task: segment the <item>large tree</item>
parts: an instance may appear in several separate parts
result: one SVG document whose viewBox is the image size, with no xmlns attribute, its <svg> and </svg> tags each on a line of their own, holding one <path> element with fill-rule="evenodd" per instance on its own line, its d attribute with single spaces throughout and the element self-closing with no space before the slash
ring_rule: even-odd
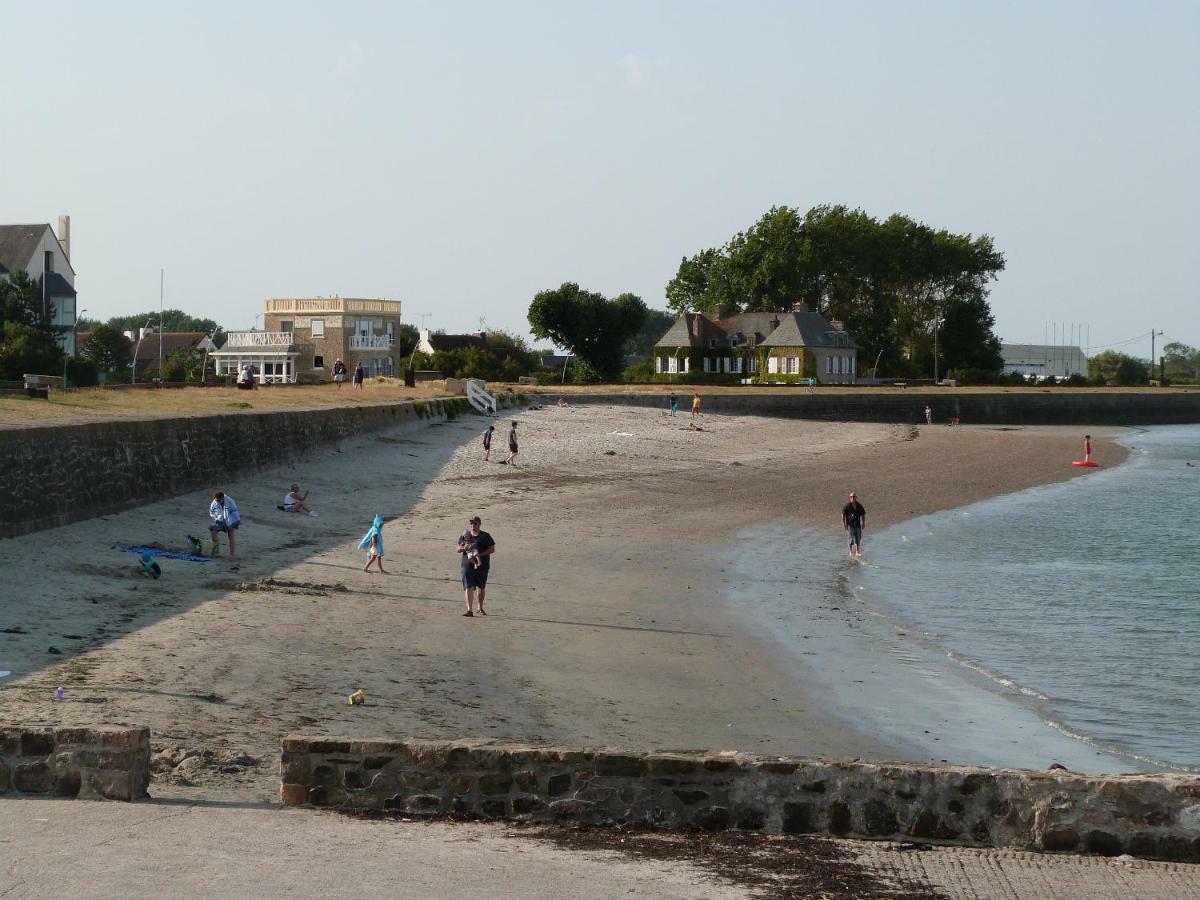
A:
<svg viewBox="0 0 1200 900">
<path fill-rule="evenodd" d="M 882 369 L 900 374 L 932 373 L 935 340 L 938 344 L 939 370 L 961 365 L 998 371 L 1000 363 L 986 286 L 1005 265 L 990 236 L 961 235 L 937 229 L 898 214 L 881 221 L 858 209 L 821 205 L 801 216 L 796 209 L 775 206 L 746 231 L 737 233 L 720 249 L 706 249 L 683 261 L 666 290 L 668 306 L 676 312 L 788 311 L 799 300 L 832 319 L 843 319 L 867 359 L 883 358 Z"/>
<path fill-rule="evenodd" d="M 130 343 L 123 333 L 109 325 L 99 325 L 92 330 L 86 342 L 80 350 L 80 356 L 93 360 L 99 369 L 107 373 L 128 375 L 132 354 Z"/>
<path fill-rule="evenodd" d="M 1188 345 L 1178 342 L 1172 342 L 1163 347 L 1162 360 L 1165 378 L 1173 382 L 1196 383 L 1200 378 L 1200 351 Z"/>
<path fill-rule="evenodd" d="M 44 302 L 39 282 L 33 280 L 22 270 L 0 279 L 0 379 L 17 380 L 25 374 L 54 374 L 61 371 L 64 355 L 57 342 L 63 329 L 53 324 L 53 309 Z"/>
<path fill-rule="evenodd" d="M 106 324 L 120 331 L 136 331 L 145 326 L 147 322 L 153 327 L 169 332 L 202 332 L 210 334 L 219 329 L 217 322 L 209 318 L 195 317 L 181 310 L 167 309 L 160 314 L 158 310 L 110 318 Z"/>
<path fill-rule="evenodd" d="M 1097 384 L 1110 384 L 1122 386 L 1132 386 L 1148 384 L 1149 370 L 1147 361 L 1113 350 L 1108 350 L 1092 356 L 1088 361 L 1088 378 Z"/>
<path fill-rule="evenodd" d="M 662 310 L 648 308 L 644 322 L 637 332 L 626 341 L 624 352 L 626 357 L 634 356 L 650 359 L 655 344 L 666 332 L 674 322 L 676 317 L 669 313 Z"/>
<path fill-rule="evenodd" d="M 528 317 L 532 334 L 539 339 L 549 339 L 568 350 L 603 379 L 616 379 L 623 368 L 626 342 L 638 332 L 647 316 L 647 307 L 641 299 L 632 293 L 624 293 L 610 300 L 600 294 L 584 290 L 574 283 L 564 283 L 558 289 L 540 291 L 529 306 Z"/>
</svg>

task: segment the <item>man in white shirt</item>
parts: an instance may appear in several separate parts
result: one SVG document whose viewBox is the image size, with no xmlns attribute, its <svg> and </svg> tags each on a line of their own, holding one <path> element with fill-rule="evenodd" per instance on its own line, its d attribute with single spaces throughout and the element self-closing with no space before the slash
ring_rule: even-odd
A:
<svg viewBox="0 0 1200 900">
<path fill-rule="evenodd" d="M 235 549 L 235 533 L 240 524 L 240 515 L 236 504 L 232 498 L 227 496 L 221 491 L 216 491 L 210 506 L 210 516 L 213 520 L 209 527 L 213 542 L 213 555 L 216 556 L 219 545 L 218 534 L 224 531 L 228 536 L 230 557 L 236 556 Z"/>
</svg>

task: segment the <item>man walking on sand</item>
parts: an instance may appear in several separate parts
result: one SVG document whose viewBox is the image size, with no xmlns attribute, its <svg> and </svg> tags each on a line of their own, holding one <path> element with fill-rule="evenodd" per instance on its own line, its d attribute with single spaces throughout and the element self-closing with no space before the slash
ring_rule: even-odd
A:
<svg viewBox="0 0 1200 900">
<path fill-rule="evenodd" d="M 466 607 L 465 617 L 474 617 L 473 606 L 476 590 L 478 594 L 478 610 L 480 615 L 487 616 L 484 606 L 486 585 L 490 564 L 490 556 L 494 554 L 496 546 L 490 534 L 481 530 L 481 518 L 475 515 L 469 521 L 467 530 L 458 538 L 456 551 L 461 557 L 461 569 Z"/>
<path fill-rule="evenodd" d="M 214 493 L 210 508 L 210 517 L 213 521 L 209 527 L 213 542 L 213 556 L 218 555 L 219 542 L 218 536 L 222 531 L 228 535 L 230 558 L 235 557 L 235 534 L 240 524 L 240 515 L 236 504 L 233 499 L 219 490 Z"/>
<path fill-rule="evenodd" d="M 856 493 L 850 492 L 849 501 L 842 510 L 842 524 L 848 535 L 848 557 L 852 559 L 857 558 L 861 559 L 862 553 L 861 548 L 862 532 L 865 527 L 866 511 L 862 504 L 858 502 Z"/>
<path fill-rule="evenodd" d="M 516 430 L 517 426 L 517 421 L 512 421 L 508 436 L 509 453 L 508 457 L 504 460 L 504 464 L 515 465 L 515 460 L 518 453 L 518 449 L 517 434 Z"/>
</svg>

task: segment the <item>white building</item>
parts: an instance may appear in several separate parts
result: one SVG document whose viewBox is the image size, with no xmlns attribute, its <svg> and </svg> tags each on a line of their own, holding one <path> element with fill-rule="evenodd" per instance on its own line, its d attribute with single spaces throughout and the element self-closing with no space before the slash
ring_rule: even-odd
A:
<svg viewBox="0 0 1200 900">
<path fill-rule="evenodd" d="M 19 271 L 25 272 L 38 284 L 47 307 L 51 312 L 51 323 L 62 328 L 58 343 L 67 354 L 75 356 L 75 327 L 77 315 L 77 295 L 75 289 L 75 272 L 70 261 L 70 216 L 60 216 L 58 237 L 49 224 L 0 225 L 0 279 Z"/>
<path fill-rule="evenodd" d="M 1088 359 L 1079 346 L 1057 345 L 1002 344 L 1003 374 L 1018 373 L 1025 376 L 1034 375 L 1040 378 L 1051 376 L 1062 378 L 1075 374 L 1088 375 Z"/>
</svg>

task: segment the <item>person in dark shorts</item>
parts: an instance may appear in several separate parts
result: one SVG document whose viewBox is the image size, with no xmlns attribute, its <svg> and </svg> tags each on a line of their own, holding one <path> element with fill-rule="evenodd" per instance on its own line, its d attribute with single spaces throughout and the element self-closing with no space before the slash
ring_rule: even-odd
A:
<svg viewBox="0 0 1200 900">
<path fill-rule="evenodd" d="M 678 409 L 678 398 L 676 394 L 672 393 L 670 396 L 669 410 L 672 417 L 676 416 Z"/>
<path fill-rule="evenodd" d="M 849 496 L 849 501 L 842 509 L 842 524 L 848 535 L 848 557 L 853 558 L 861 558 L 862 554 L 861 548 L 862 532 L 865 527 L 866 511 L 862 504 L 858 502 L 857 495 L 852 492 Z"/>
<path fill-rule="evenodd" d="M 477 590 L 477 602 L 480 615 L 487 615 L 484 606 L 486 585 L 490 564 L 490 557 L 495 551 L 496 545 L 490 534 L 481 530 L 481 519 L 476 515 L 469 520 L 468 527 L 458 539 L 456 551 L 461 557 L 461 569 L 464 594 L 467 609 L 463 616 L 474 617 L 473 607 Z"/>
<path fill-rule="evenodd" d="M 518 446 L 516 429 L 517 425 L 517 421 L 512 421 L 508 436 L 509 454 L 504 463 L 507 464 L 515 465 L 515 459 L 518 453 Z"/>
</svg>

